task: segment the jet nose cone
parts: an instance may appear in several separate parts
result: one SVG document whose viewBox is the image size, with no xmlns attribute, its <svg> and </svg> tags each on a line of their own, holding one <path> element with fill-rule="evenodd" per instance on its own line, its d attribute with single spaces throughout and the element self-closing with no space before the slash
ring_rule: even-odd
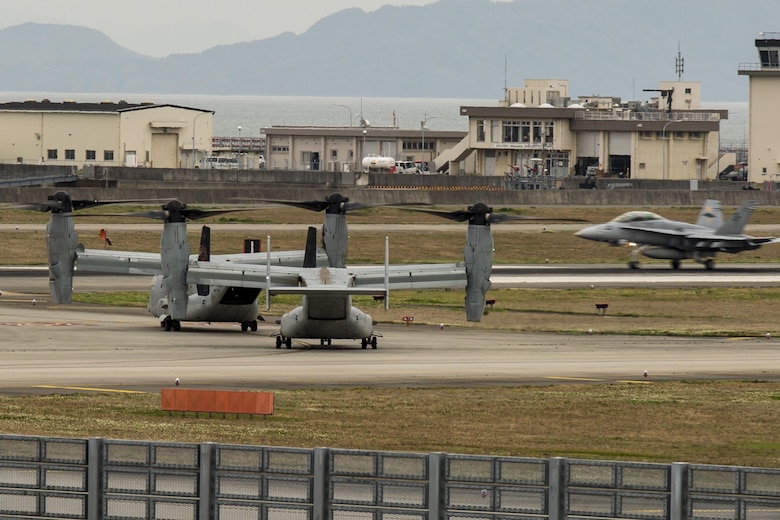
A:
<svg viewBox="0 0 780 520">
<path fill-rule="evenodd" d="M 576 232 L 575 235 L 577 237 L 589 240 L 597 240 L 600 233 L 600 226 L 589 226 Z"/>
</svg>

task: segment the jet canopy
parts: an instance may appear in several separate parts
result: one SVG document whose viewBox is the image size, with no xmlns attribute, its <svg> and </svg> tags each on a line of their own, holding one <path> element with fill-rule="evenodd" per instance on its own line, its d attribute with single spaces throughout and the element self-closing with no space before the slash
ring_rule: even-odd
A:
<svg viewBox="0 0 780 520">
<path fill-rule="evenodd" d="M 666 220 L 665 218 L 655 213 L 647 211 L 630 211 L 620 215 L 612 220 L 612 222 L 621 223 L 627 223 L 648 221 L 661 220 Z"/>
</svg>

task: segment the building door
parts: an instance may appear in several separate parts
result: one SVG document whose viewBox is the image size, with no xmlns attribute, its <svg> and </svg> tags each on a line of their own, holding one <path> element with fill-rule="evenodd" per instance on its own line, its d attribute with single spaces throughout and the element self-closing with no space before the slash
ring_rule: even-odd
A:
<svg viewBox="0 0 780 520">
<path fill-rule="evenodd" d="M 153 168 L 175 168 L 179 167 L 178 162 L 178 134 L 172 133 L 152 134 L 151 159 Z"/>
<path fill-rule="evenodd" d="M 495 150 L 485 150 L 484 171 L 484 176 L 491 176 L 495 175 L 496 167 L 496 154 Z"/>
<path fill-rule="evenodd" d="M 136 167 L 137 165 L 137 155 L 136 151 L 131 151 L 127 150 L 129 151 L 125 151 L 125 156 L 124 165 L 127 167 Z"/>
</svg>

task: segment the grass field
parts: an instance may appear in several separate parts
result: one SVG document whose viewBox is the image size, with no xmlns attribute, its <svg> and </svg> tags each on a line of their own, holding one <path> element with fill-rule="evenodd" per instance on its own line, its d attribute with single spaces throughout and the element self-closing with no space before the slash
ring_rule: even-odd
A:
<svg viewBox="0 0 780 520">
<path fill-rule="evenodd" d="M 98 437 L 196 442 L 209 441 L 246 444 L 466 453 L 538 457 L 565 457 L 663 462 L 680 461 L 780 468 L 780 384 L 755 381 L 731 381 L 596 385 L 567 385 L 467 388 L 347 388 L 319 390 L 276 391 L 276 414 L 264 419 L 171 415 L 159 411 L 159 394 L 0 395 L 0 433 L 75 437 Z M 774 315 L 780 288 L 710 288 L 690 289 L 500 289 L 490 293 L 498 302 L 478 326 L 521 331 L 550 330 L 582 335 L 589 327 L 600 333 L 720 335 L 727 336 L 780 334 Z M 497 263 L 560 263 L 623 262 L 627 257 L 623 250 L 577 239 L 569 232 L 528 232 L 519 224 L 516 232 L 495 234 Z M 395 321 L 412 312 L 416 321 L 465 326 L 460 291 L 394 292 L 389 314 L 371 300 L 359 301 L 379 320 Z M 390 233 L 392 261 L 459 261 L 464 234 L 432 230 L 411 238 Z M 7 232 L 0 254 L 0 264 L 43 264 L 46 260 L 43 233 Z M 524 208 L 521 214 L 604 221 L 629 208 Z M 379 261 L 386 233 L 352 233 L 350 244 L 351 262 Z M 437 222 L 430 217 L 386 209 L 355 213 L 350 222 Z M 117 249 L 159 250 L 159 234 L 128 232 L 111 234 Z M 320 217 L 304 211 L 259 210 L 257 214 L 241 215 L 251 222 L 317 222 Z M 780 248 L 771 245 L 717 261 L 780 262 Z M 84 295 L 79 298 L 113 304 L 132 301 L 145 305 L 145 293 Z M 214 253 L 234 251 L 244 234 L 222 233 L 214 235 Z M 46 215 L 0 211 L 0 223 L 46 222 Z M 699 208 L 652 208 L 670 218 L 693 221 Z M 759 207 L 751 222 L 769 224 L 780 222 L 780 209 Z M 275 236 L 276 249 L 300 248 L 301 238 L 295 234 Z M 593 302 L 607 300 L 610 306 L 606 317 L 595 316 Z M 281 297 L 273 303 L 276 313 L 296 303 Z M 97 237 L 82 236 L 87 247 L 102 247 Z"/>
</svg>

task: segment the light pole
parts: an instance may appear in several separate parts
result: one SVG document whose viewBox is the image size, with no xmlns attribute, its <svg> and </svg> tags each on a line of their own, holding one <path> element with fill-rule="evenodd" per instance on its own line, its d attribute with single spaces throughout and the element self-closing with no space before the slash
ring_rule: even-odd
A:
<svg viewBox="0 0 780 520">
<path fill-rule="evenodd" d="M 426 123 L 430 120 L 439 117 L 437 116 L 427 116 L 427 112 L 424 112 L 424 119 L 420 121 L 421 127 L 421 166 L 425 172 L 426 161 L 425 158 L 425 141 L 424 134 L 426 127 Z"/>
<path fill-rule="evenodd" d="M 192 165 L 194 168 L 195 164 L 195 158 L 196 154 L 195 145 L 195 128 L 196 120 L 201 116 L 212 112 L 202 112 L 198 114 L 193 118 L 192 137 L 192 159 L 193 163 Z"/>
<path fill-rule="evenodd" d="M 666 139 L 666 130 L 668 126 L 674 123 L 680 122 L 680 120 L 673 120 L 668 122 L 663 126 L 662 131 L 662 139 L 663 143 L 662 148 L 662 179 L 666 181 L 666 150 L 667 146 Z"/>
<path fill-rule="evenodd" d="M 352 112 L 350 107 L 346 105 L 340 104 L 336 104 L 333 106 L 336 106 L 344 108 L 348 110 L 349 111 L 350 123 L 350 127 L 352 127 Z"/>
<path fill-rule="evenodd" d="M 241 132 L 242 128 L 239 124 L 237 128 L 238 132 L 238 164 L 240 170 L 241 168 L 241 151 L 242 153 L 241 146 Z"/>
</svg>

